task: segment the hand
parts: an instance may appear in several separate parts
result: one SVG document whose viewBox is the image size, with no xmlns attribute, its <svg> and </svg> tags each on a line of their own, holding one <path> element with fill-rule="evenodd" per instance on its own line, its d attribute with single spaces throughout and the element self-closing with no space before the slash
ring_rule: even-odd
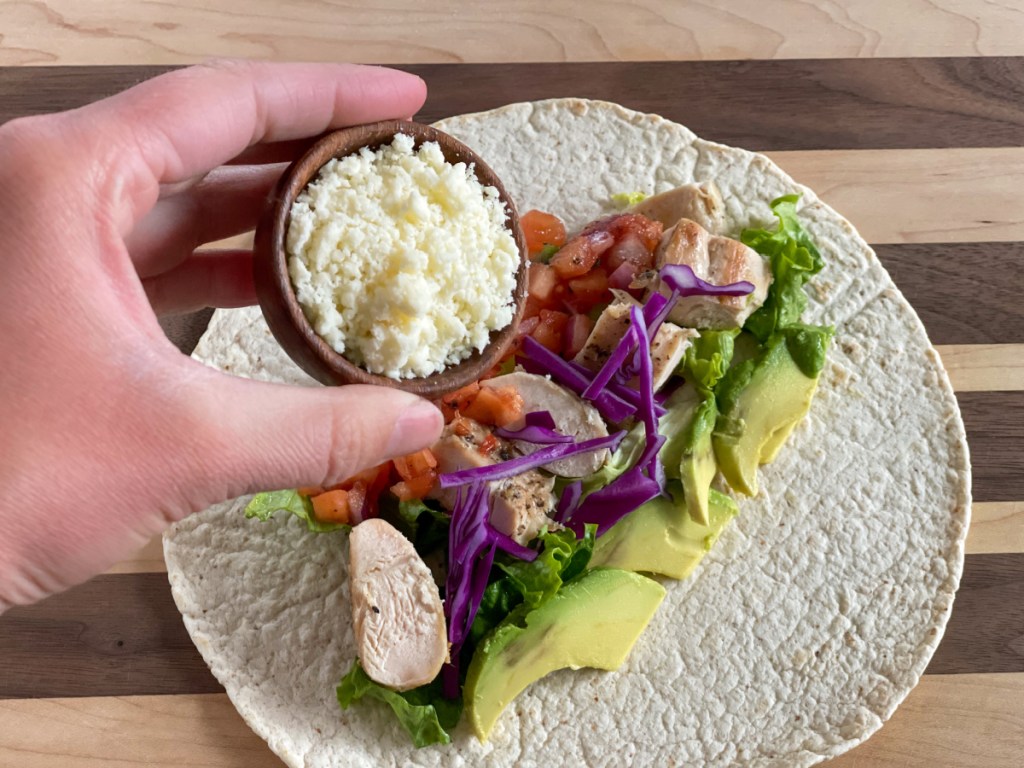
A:
<svg viewBox="0 0 1024 768">
<path fill-rule="evenodd" d="M 386 458 L 414 451 L 436 440 L 443 420 L 430 403 L 397 391 L 368 387 L 302 389 L 248 381 L 217 373 L 180 354 L 164 337 L 154 313 L 210 306 L 238 306 L 255 303 L 249 252 L 193 253 L 198 245 L 252 229 L 265 195 L 277 178 L 297 141 L 343 125 L 410 116 L 424 103 L 425 85 L 416 76 L 374 67 L 218 62 L 173 72 L 108 99 L 70 112 L 12 121 L 0 127 L 0 341 L 4 364 L 0 379 L 0 609 L 37 600 L 91 577 L 133 551 L 170 523 L 221 500 L 257 490 L 331 484 Z"/>
</svg>

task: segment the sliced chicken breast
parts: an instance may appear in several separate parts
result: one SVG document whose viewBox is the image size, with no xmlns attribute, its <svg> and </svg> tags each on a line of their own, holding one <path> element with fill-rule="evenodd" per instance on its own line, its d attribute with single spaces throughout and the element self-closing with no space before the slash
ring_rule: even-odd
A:
<svg viewBox="0 0 1024 768">
<path fill-rule="evenodd" d="M 375 517 L 355 526 L 349 536 L 351 603 L 355 638 L 360 662 L 369 677 L 380 684 L 399 691 L 407 690 L 426 684 L 435 678 L 448 655 L 446 627 L 439 591 L 430 571 L 408 540 L 386 521 Z"/>
<path fill-rule="evenodd" d="M 497 530 L 509 536 L 521 544 L 526 544 L 537 536 L 545 524 L 551 529 L 557 525 L 549 517 L 557 502 L 553 491 L 555 479 L 536 470 L 531 470 L 522 474 L 491 484 L 494 489 L 491 496 L 492 508 L 490 522 Z"/>
<path fill-rule="evenodd" d="M 656 254 L 658 269 L 667 264 L 682 264 L 690 267 L 699 278 L 715 285 L 723 285 L 745 280 L 754 284 L 754 291 L 750 295 L 735 297 L 696 296 L 679 299 L 669 316 L 669 320 L 678 325 L 697 328 L 718 329 L 741 327 L 747 318 L 764 303 L 772 278 L 771 271 L 766 259 L 752 249 L 733 239 L 710 234 L 695 221 L 683 219 L 664 234 Z M 660 286 L 661 292 L 668 295 L 668 288 Z"/>
<path fill-rule="evenodd" d="M 611 303 L 599 317 L 585 345 L 574 360 L 595 373 L 600 370 L 626 333 L 630 325 L 630 307 L 634 302 L 628 299 Z M 698 337 L 699 333 L 691 328 L 684 329 L 667 322 L 662 324 L 651 343 L 654 391 L 660 389 L 667 381 L 684 356 L 693 339 Z"/>
<path fill-rule="evenodd" d="M 578 441 L 608 436 L 606 425 L 597 410 L 573 393 L 543 376 L 522 372 L 514 372 L 480 382 L 482 387 L 497 387 L 514 386 L 523 399 L 523 414 L 544 410 L 550 413 L 559 432 L 571 436 Z M 608 450 L 603 450 L 585 453 L 551 462 L 543 467 L 554 474 L 567 477 L 582 477 L 597 471 L 608 459 Z M 527 454 L 537 450 L 539 446 L 521 441 L 515 441 L 516 450 Z M 526 423 L 522 420 L 508 425 L 508 429 L 519 429 Z"/>
<path fill-rule="evenodd" d="M 441 436 L 431 449 L 438 463 L 436 470 L 438 474 L 446 474 L 476 467 L 488 466 L 502 460 L 500 455 L 484 452 L 482 446 L 485 439 L 491 434 L 490 430 L 473 420 L 463 417 L 445 426 Z M 451 509 L 455 503 L 456 489 L 443 489 L 435 485 L 427 497 L 439 500 L 447 509 Z M 500 442 L 499 448 L 506 447 L 506 443 Z"/>
<path fill-rule="evenodd" d="M 724 233 L 724 205 L 718 189 L 712 180 L 701 183 L 688 184 L 645 199 L 631 208 L 629 212 L 638 213 L 660 222 L 667 228 L 673 226 L 681 219 L 692 220 L 714 235 Z"/>
</svg>

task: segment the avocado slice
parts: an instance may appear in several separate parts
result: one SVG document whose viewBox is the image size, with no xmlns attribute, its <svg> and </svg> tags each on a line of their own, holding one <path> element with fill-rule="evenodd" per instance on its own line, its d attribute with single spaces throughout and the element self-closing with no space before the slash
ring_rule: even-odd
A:
<svg viewBox="0 0 1024 768">
<path fill-rule="evenodd" d="M 807 376 L 790 353 L 784 338 L 776 336 L 758 358 L 751 359 L 730 370 L 718 391 L 719 416 L 711 439 L 718 467 L 733 490 L 752 496 L 757 493 L 757 467 L 773 460 L 795 426 L 808 412 L 819 378 Z"/>
<path fill-rule="evenodd" d="M 696 522 L 705 526 L 709 524 L 708 493 L 717 471 L 717 467 L 712 444 L 712 435 L 718 413 L 714 395 L 699 393 L 692 383 L 688 382 L 669 398 L 665 405 L 668 412 L 660 423 L 660 432 L 668 438 L 659 455 L 668 476 L 681 480 L 686 509 Z"/>
<path fill-rule="evenodd" d="M 708 497 L 709 525 L 700 525 L 673 500 L 660 497 L 651 500 L 622 519 L 598 539 L 590 563 L 591 567 L 608 566 L 627 570 L 656 573 L 675 579 L 683 579 L 690 575 L 738 510 L 733 499 L 711 488 Z"/>
<path fill-rule="evenodd" d="M 612 670 L 620 666 L 654 614 L 665 594 L 665 588 L 651 579 L 619 569 L 597 569 L 589 571 L 565 586 L 547 602 L 525 614 L 513 614 L 477 647 L 469 667 L 463 693 L 467 716 L 478 738 L 485 742 L 498 718 L 508 704 L 531 683 L 557 669 L 589 667 Z"/>
</svg>

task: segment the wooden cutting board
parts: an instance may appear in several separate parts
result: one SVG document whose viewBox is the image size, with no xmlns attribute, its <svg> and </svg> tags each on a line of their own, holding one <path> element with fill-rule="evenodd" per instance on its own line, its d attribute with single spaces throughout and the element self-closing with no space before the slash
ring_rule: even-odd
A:
<svg viewBox="0 0 1024 768">
<path fill-rule="evenodd" d="M 406 64 L 427 80 L 431 96 L 419 119 L 427 121 L 516 101 L 568 95 L 606 99 L 685 123 L 703 137 L 764 152 L 848 217 L 869 241 L 920 315 L 951 374 L 966 424 L 974 468 L 974 513 L 963 580 L 945 636 L 923 680 L 880 733 L 833 766 L 1018 766 L 1024 756 L 1024 300 L 1024 57 L 1024 12 L 1019 3 L 943 2 L 904 4 L 888 18 L 850 3 L 780 3 L 796 22 L 775 21 L 750 1 L 731 19 L 702 4 L 690 20 L 679 20 L 675 4 L 654 0 L 638 11 L 623 2 L 602 3 L 588 26 L 569 12 L 567 3 L 513 3 L 500 20 L 477 12 L 456 40 L 437 31 L 457 3 L 440 2 L 433 11 L 356 12 L 347 24 L 305 5 L 254 0 L 237 19 L 212 10 L 167 6 L 167 19 L 141 19 L 132 8 L 116 18 L 88 18 L 53 1 L 36 15 L 28 5 L 13 4 L 0 39 L 0 64 L 67 62 L 72 66 L 0 67 L 0 120 L 69 108 L 115 92 L 166 68 L 152 64 L 190 61 L 208 52 L 292 58 L 355 58 L 367 61 L 494 60 L 496 53 L 482 42 L 502 24 L 522 25 L 500 63 Z M 0 766 L 273 766 L 281 764 L 239 718 L 193 647 L 170 598 L 158 541 L 107 573 L 63 595 L 0 616 Z M 185 352 L 191 349 L 209 314 L 202 314 L 165 321 L 166 330 Z M 658 14 L 671 28 L 707 34 L 671 42 L 627 14 Z M 352 36 L 358 23 L 366 34 L 348 49 L 328 42 Z"/>
</svg>

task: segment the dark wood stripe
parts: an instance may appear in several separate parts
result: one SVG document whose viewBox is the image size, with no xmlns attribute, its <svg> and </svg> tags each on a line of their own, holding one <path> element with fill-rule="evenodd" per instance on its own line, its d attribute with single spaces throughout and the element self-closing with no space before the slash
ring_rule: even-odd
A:
<svg viewBox="0 0 1024 768">
<path fill-rule="evenodd" d="M 427 121 L 519 101 L 568 96 L 606 99 L 682 122 L 703 137 L 756 150 L 1024 146 L 1024 57 L 982 57 L 972 58 L 852 59 L 756 61 L 479 64 L 437 64 L 402 67 L 424 76 L 430 87 L 430 98 L 419 118 Z M 84 66 L 80 67 L 0 68 L 0 120 L 66 109 L 109 95 L 169 68 L 148 66 Z"/>
<path fill-rule="evenodd" d="M 934 344 L 1024 343 L 1024 243 L 962 243 L 958 244 L 908 244 L 875 246 L 876 253 L 922 319 Z"/>
<path fill-rule="evenodd" d="M 1024 672 L 1024 554 L 967 555 L 964 575 L 954 603 L 954 609 L 944 637 L 927 670 L 929 674 L 989 673 Z"/>
<path fill-rule="evenodd" d="M 218 692 L 223 690 L 206 667 L 188 635 L 172 599 L 166 573 L 101 575 L 82 585 L 32 606 L 12 609 L 0 617 L 0 698 L 21 698 Z"/>
<path fill-rule="evenodd" d="M 1024 391 L 1009 392 L 975 392 L 959 393 L 958 398 L 967 433 L 971 456 L 974 500 L 979 502 L 996 501 L 1016 501 L 1024 498 Z"/>
<path fill-rule="evenodd" d="M 102 575 L 83 585 L 33 606 L 11 610 L 0 618 L 0 698 L 26 698 L 205 693 L 222 691 L 189 639 L 174 605 L 165 574 Z M 947 632 L 927 672 L 938 674 L 997 672 L 1024 672 L 1024 554 L 967 556 L 964 576 Z"/>
</svg>

